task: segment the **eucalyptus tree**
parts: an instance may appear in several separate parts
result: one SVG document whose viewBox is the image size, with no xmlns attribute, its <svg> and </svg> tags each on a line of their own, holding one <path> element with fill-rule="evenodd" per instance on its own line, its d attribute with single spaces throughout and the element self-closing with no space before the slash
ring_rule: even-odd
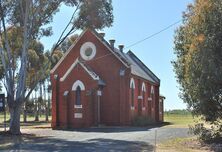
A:
<svg viewBox="0 0 222 152">
<path fill-rule="evenodd" d="M 71 36 L 66 38 L 60 45 L 60 47 L 59 45 L 57 50 L 59 50 L 63 52 L 64 54 L 75 41 L 78 37 L 78 35 L 76 34 L 72 35 Z"/>
<path fill-rule="evenodd" d="M 196 0 L 193 4 L 189 5 L 186 12 L 184 12 L 183 19 L 183 24 L 177 29 L 175 37 L 175 49 L 176 59 L 173 63 L 177 78 L 180 85 L 181 93 L 181 97 L 185 103 L 187 103 L 189 108 L 195 115 L 202 116 L 204 120 L 215 124 L 218 128 L 216 132 L 221 136 L 222 124 L 221 122 L 222 116 L 222 57 L 222 0 Z"/>
<path fill-rule="evenodd" d="M 45 73 L 45 75 L 39 75 L 39 71 L 43 69 L 42 68 L 47 61 L 48 63 L 48 59 L 46 56 L 44 52 L 44 47 L 42 43 L 38 41 L 34 40 L 35 41 L 30 42 L 30 46 L 28 50 L 28 61 L 27 70 L 26 85 L 26 89 L 28 90 L 32 88 L 33 84 L 36 84 L 34 83 L 38 81 L 37 80 L 41 78 L 41 82 L 44 80 L 46 75 L 48 75 L 49 71 L 50 70 L 46 70 Z M 24 122 L 26 122 L 26 103 L 24 103 L 24 107 L 23 109 L 24 113 L 23 119 L 24 117 Z M 27 97 L 26 100 L 29 100 Z"/>
<path fill-rule="evenodd" d="M 112 6 L 112 0 L 55 0 L 51 1 L 45 0 L 9 0 L 11 1 L 0 0 L 0 38 L 1 42 L 0 45 L 0 53 L 4 74 L 4 85 L 6 89 L 8 100 L 7 99 L 10 115 L 10 120 L 9 131 L 13 134 L 20 134 L 20 119 L 21 107 L 23 103 L 30 95 L 33 90 L 41 79 L 45 72 L 51 65 L 52 57 L 57 48 L 67 37 L 78 29 L 89 28 L 100 29 L 111 26 L 113 21 Z M 50 53 L 50 57 L 48 62 L 39 72 L 39 78 L 28 90 L 26 85 L 28 62 L 28 51 L 32 41 L 37 40 L 44 36 L 50 36 L 52 33 L 52 28 L 48 25 L 52 22 L 53 16 L 59 11 L 59 7 L 64 4 L 74 8 L 73 10 L 73 14 L 67 26 L 64 30 Z M 16 52 L 13 48 L 9 40 L 9 35 L 6 31 L 10 28 L 17 28 L 21 34 L 17 36 L 19 40 L 18 47 L 18 58 L 14 58 Z"/>
<path fill-rule="evenodd" d="M 0 59 L 0 82 L 3 82 L 4 72 L 4 70 Z M 2 89 L 2 83 L 0 83 L 0 92 Z"/>
</svg>

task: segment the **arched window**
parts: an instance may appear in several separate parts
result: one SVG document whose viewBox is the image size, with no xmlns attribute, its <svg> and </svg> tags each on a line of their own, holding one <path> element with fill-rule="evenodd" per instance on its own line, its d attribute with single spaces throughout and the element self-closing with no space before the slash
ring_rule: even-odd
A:
<svg viewBox="0 0 222 152">
<path fill-rule="evenodd" d="M 146 102 L 145 97 L 145 92 L 143 90 L 142 94 L 143 100 L 143 107 L 145 107 L 145 100 Z"/>
<path fill-rule="evenodd" d="M 134 107 L 134 88 L 131 88 L 131 106 Z"/>
<path fill-rule="evenodd" d="M 142 103 L 143 107 L 145 107 L 145 103 L 146 99 L 145 100 L 145 95 L 146 89 L 144 81 L 142 84 L 142 92 L 143 102 Z"/>
<path fill-rule="evenodd" d="M 74 100 L 74 108 L 82 108 L 82 105 L 81 92 L 85 90 L 85 87 L 82 81 L 78 80 L 73 84 L 72 88 L 72 92 L 73 90 L 75 92 L 75 96 L 73 100 Z"/>
<path fill-rule="evenodd" d="M 135 83 L 133 78 L 131 78 L 130 83 L 130 88 L 131 92 L 130 90 L 131 94 L 130 92 L 131 100 L 131 107 L 134 107 L 134 98 L 135 94 L 134 96 L 135 87 Z"/>
<path fill-rule="evenodd" d="M 81 89 L 79 85 L 76 89 L 76 98 L 75 105 L 81 105 Z"/>
<path fill-rule="evenodd" d="M 151 86 L 151 95 L 154 95 L 154 86 Z"/>
<path fill-rule="evenodd" d="M 72 87 L 72 90 L 75 91 L 76 91 L 77 87 L 79 86 L 82 91 L 85 90 L 85 87 L 82 81 L 79 80 L 75 81 L 75 82 Z"/>
<path fill-rule="evenodd" d="M 154 92 L 154 86 L 151 86 L 151 96 L 153 102 L 154 100 L 155 95 L 154 97 L 155 90 Z"/>
</svg>

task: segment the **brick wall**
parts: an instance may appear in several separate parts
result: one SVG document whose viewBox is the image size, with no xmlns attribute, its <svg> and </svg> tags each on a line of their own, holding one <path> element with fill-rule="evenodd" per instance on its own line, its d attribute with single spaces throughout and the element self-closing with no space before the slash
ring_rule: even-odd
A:
<svg viewBox="0 0 222 152">
<path fill-rule="evenodd" d="M 95 60 L 91 60 L 83 63 L 92 68 L 92 69 L 101 79 L 105 81 L 106 85 L 102 91 L 101 102 L 101 123 L 107 125 L 129 125 L 134 118 L 139 115 L 147 116 L 151 117 L 151 108 L 157 109 L 159 96 L 159 86 L 155 86 L 155 97 L 152 101 L 148 101 L 148 97 L 150 97 L 150 88 L 152 84 L 148 81 L 136 76 L 130 74 L 130 69 L 125 66 L 118 58 L 111 54 L 111 51 L 97 39 L 95 35 L 89 31 L 86 31 L 83 36 L 79 39 L 77 44 L 72 48 L 70 52 L 51 75 L 52 87 L 52 127 L 55 128 L 58 126 L 62 128 L 73 127 L 88 127 L 97 124 L 97 102 L 98 98 L 96 92 L 98 90 L 97 81 L 93 80 L 91 76 L 80 66 L 76 66 L 71 72 L 64 82 L 59 81 L 59 80 L 66 72 L 77 58 L 80 57 L 80 48 L 84 43 L 89 41 L 95 44 L 97 52 L 94 58 Z M 81 80 L 85 86 L 85 90 L 81 92 L 82 108 L 76 109 L 74 108 L 75 96 L 75 91 L 72 91 L 72 86 L 76 80 Z M 134 105 L 134 109 L 131 109 L 130 82 L 131 77 L 133 77 L 135 81 Z M 145 83 L 146 88 L 145 97 L 144 99 L 138 99 L 138 96 L 142 96 L 142 83 Z M 159 120 L 159 110 L 154 110 L 154 116 L 155 120 Z M 82 113 L 82 118 L 74 118 L 74 113 Z M 140 101 L 142 106 L 144 101 L 146 106 L 139 109 L 138 104 Z M 120 77 L 120 69 L 125 70 L 125 74 Z M 69 91 L 69 94 L 64 98 L 64 91 Z M 58 75 L 58 81 L 54 79 L 54 74 Z M 107 57 L 100 58 L 104 56 Z"/>
</svg>

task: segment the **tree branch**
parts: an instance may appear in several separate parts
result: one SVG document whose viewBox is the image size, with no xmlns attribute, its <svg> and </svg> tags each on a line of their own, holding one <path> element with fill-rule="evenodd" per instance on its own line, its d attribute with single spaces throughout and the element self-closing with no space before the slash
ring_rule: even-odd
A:
<svg viewBox="0 0 222 152">
<path fill-rule="evenodd" d="M 29 0 L 27 0 L 25 6 L 25 10 L 23 28 L 23 36 L 22 51 L 21 64 L 19 72 L 19 78 L 16 93 L 16 101 L 24 102 L 23 101 L 25 92 L 25 87 L 26 73 L 27 55 L 27 49 L 29 41 L 28 36 L 28 32 L 29 12 L 29 8 L 31 4 Z"/>
<path fill-rule="evenodd" d="M 62 37 L 67 29 L 69 27 L 73 20 L 78 9 L 79 9 L 80 3 L 79 3 L 76 8 L 72 15 L 72 16 L 65 28 L 62 32 L 62 34 L 60 36 L 53 49 L 52 52 L 52 54 L 54 50 L 55 51 L 62 42 L 68 37 L 72 30 L 74 30 L 74 28 L 73 26 L 69 32 L 67 33 L 70 33 L 65 35 L 67 36 Z"/>
<path fill-rule="evenodd" d="M 12 73 L 11 69 L 12 63 L 11 64 L 12 60 L 12 54 L 11 49 L 9 45 L 9 42 L 7 34 L 7 30 L 5 24 L 5 20 L 4 13 L 1 2 L 0 5 L 0 10 L 2 23 L 3 29 L 3 34 L 5 41 L 4 39 L 5 43 L 5 47 L 7 52 L 8 62 L 9 62 L 8 65 L 9 65 L 7 69 L 8 69 L 9 75 L 9 79 L 12 79 Z M 12 86 L 10 85 L 10 87 L 14 87 Z M 7 81 L 9 81 L 8 78 Z"/>
</svg>

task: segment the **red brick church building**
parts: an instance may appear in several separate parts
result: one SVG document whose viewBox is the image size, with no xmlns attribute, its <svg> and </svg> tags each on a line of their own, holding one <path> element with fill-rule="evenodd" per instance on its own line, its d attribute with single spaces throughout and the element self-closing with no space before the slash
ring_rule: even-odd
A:
<svg viewBox="0 0 222 152">
<path fill-rule="evenodd" d="M 95 126 L 99 124 L 108 125 L 130 125 L 135 118 L 139 116 L 143 116 L 156 122 L 163 121 L 163 98 L 160 98 L 159 92 L 160 82 L 159 78 L 153 74 L 153 72 L 137 58 L 135 54 L 130 51 L 126 53 L 123 52 L 123 45 L 119 45 L 118 49 L 114 47 L 115 40 L 110 40 L 109 43 L 104 39 L 104 34 L 100 33 L 100 34 L 93 30 L 88 29 L 83 32 L 51 71 L 52 95 L 52 128 L 74 128 Z"/>
</svg>

